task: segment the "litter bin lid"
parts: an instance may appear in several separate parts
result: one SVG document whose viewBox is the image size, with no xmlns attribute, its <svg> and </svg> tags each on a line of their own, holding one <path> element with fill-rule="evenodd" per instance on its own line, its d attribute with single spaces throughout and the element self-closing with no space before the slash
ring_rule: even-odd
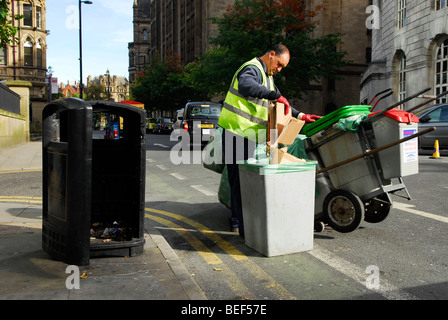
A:
<svg viewBox="0 0 448 320">
<path fill-rule="evenodd" d="M 241 161 L 237 162 L 240 169 L 257 173 L 260 175 L 277 174 L 290 173 L 307 171 L 311 171 L 316 169 L 317 161 L 312 160 L 308 160 L 305 162 L 296 163 L 276 164 L 268 164 L 262 161 L 255 162 L 251 162 L 246 160 L 247 161 Z"/>
<path fill-rule="evenodd" d="M 418 123 L 419 121 L 418 117 L 415 115 L 411 113 L 398 109 L 394 108 L 384 113 L 384 116 L 386 116 L 400 123 Z M 372 116 L 378 112 L 376 112 L 371 114 L 370 113 L 369 117 Z"/>
<path fill-rule="evenodd" d="M 356 115 L 360 115 L 369 114 L 371 106 L 367 105 L 355 105 L 351 106 L 346 106 L 334 111 L 318 120 L 312 123 L 307 125 L 302 129 L 302 133 L 308 136 L 308 137 L 322 130 L 327 128 L 335 123 L 341 119 L 344 118 Z"/>
</svg>

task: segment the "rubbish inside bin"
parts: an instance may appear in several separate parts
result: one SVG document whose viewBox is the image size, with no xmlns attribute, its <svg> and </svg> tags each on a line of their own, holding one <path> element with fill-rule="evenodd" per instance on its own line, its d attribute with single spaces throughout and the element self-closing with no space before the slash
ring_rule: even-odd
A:
<svg viewBox="0 0 448 320">
<path fill-rule="evenodd" d="M 106 224 L 97 222 L 92 224 L 90 231 L 90 237 L 91 241 L 98 239 L 103 240 L 103 242 L 114 241 L 130 241 L 132 238 L 131 233 L 129 229 L 123 226 L 119 222 L 115 221 L 111 224 Z"/>
</svg>

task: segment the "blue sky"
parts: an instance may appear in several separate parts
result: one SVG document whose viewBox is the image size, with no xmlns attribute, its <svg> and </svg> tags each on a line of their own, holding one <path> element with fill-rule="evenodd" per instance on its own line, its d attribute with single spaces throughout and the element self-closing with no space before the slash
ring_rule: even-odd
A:
<svg viewBox="0 0 448 320">
<path fill-rule="evenodd" d="M 93 4 L 82 4 L 82 35 L 83 57 L 83 83 L 85 84 L 88 75 L 97 76 L 105 74 L 108 68 L 111 74 L 128 78 L 128 43 L 133 41 L 133 0 L 92 0 Z M 78 0 L 46 0 L 46 29 L 51 32 L 47 37 L 47 68 L 51 66 L 53 70 L 53 76 L 58 78 L 58 82 L 69 82 L 79 81 L 79 29 Z"/>
</svg>

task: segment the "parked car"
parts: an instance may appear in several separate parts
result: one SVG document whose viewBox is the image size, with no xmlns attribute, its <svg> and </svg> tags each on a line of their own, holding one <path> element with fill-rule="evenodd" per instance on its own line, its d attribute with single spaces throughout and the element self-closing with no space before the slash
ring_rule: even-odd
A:
<svg viewBox="0 0 448 320">
<path fill-rule="evenodd" d="M 429 106 L 423 109 L 416 111 L 415 114 L 419 119 L 419 130 L 423 130 L 432 127 L 436 127 L 436 130 L 426 134 L 419 137 L 419 147 L 424 150 L 434 150 L 435 140 L 438 140 L 439 144 L 439 149 L 448 149 L 448 104 L 440 104 L 438 105 Z"/>
<path fill-rule="evenodd" d="M 173 129 L 173 123 L 170 118 L 159 117 L 157 119 L 153 129 L 153 133 L 171 133 Z"/>
<path fill-rule="evenodd" d="M 146 121 L 146 131 L 148 132 L 152 132 L 153 129 L 156 123 L 156 119 L 154 118 L 147 118 Z"/>
<path fill-rule="evenodd" d="M 190 143 L 200 143 L 203 145 L 207 144 L 213 134 L 215 129 L 218 128 L 218 123 L 222 108 L 222 105 L 218 103 L 206 102 L 188 102 L 185 106 L 181 124 L 181 128 L 187 131 L 190 135 Z"/>
</svg>

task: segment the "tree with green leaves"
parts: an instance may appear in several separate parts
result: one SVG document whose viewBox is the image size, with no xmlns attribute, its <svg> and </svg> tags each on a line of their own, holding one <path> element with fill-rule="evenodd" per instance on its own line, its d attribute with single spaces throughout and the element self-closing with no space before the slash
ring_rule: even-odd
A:
<svg viewBox="0 0 448 320">
<path fill-rule="evenodd" d="M 19 40 L 15 36 L 18 30 L 18 28 L 14 26 L 13 21 L 24 17 L 20 15 L 12 15 L 9 8 L 9 1 L 5 0 L 0 0 L 0 46 L 4 46 L 11 43 L 17 42 Z"/>
<path fill-rule="evenodd" d="M 212 48 L 203 56 L 186 68 L 189 81 L 212 96 L 222 94 L 226 92 L 235 71 L 240 65 L 256 56 L 260 56 L 276 43 L 282 43 L 288 47 L 291 53 L 291 59 L 288 67 L 276 76 L 276 84 L 285 96 L 300 98 L 310 88 L 310 84 L 324 78 L 330 79 L 335 77 L 336 71 L 348 63 L 344 58 L 347 52 L 338 51 L 337 47 L 341 45 L 341 34 L 328 34 L 319 38 L 313 37 L 312 33 L 316 26 L 313 19 L 323 7 L 307 8 L 307 1 L 299 0 L 236 0 L 233 6 L 229 7 L 222 17 L 211 18 L 212 22 L 218 26 L 218 35 L 211 39 Z"/>
<path fill-rule="evenodd" d="M 86 100 L 96 101 L 97 100 L 101 100 L 105 99 L 106 95 L 105 90 L 105 86 L 99 83 L 98 84 L 90 83 L 87 88 Z"/>
<path fill-rule="evenodd" d="M 188 81 L 184 78 L 184 67 L 181 62 L 180 57 L 173 51 L 169 51 L 162 60 L 159 54 L 155 54 L 152 58 L 149 64 L 145 66 L 145 70 L 137 74 L 136 79 L 131 89 L 131 94 L 136 100 L 144 103 L 147 110 L 167 110 L 171 111 L 183 106 L 194 94 L 194 89 L 188 85 Z"/>
</svg>

